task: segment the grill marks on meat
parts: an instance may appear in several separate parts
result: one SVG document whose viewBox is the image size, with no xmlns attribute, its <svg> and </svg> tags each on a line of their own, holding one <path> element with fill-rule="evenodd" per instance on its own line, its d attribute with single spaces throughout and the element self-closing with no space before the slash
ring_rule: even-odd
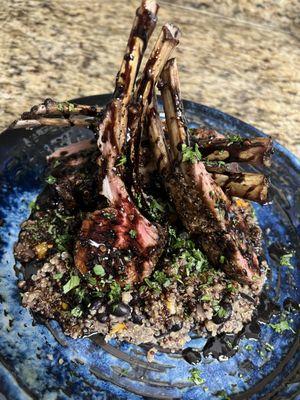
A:
<svg viewBox="0 0 300 400">
<path fill-rule="evenodd" d="M 106 175 L 103 181 L 103 191 L 110 202 L 111 206 L 100 211 L 95 211 L 88 219 L 84 221 L 81 230 L 75 249 L 75 264 L 81 273 L 85 273 L 96 264 L 101 264 L 106 270 L 110 274 L 119 279 L 122 284 L 139 282 L 151 274 L 162 251 L 165 243 L 165 233 L 162 228 L 151 223 L 141 214 L 129 196 L 124 184 L 120 177 L 112 173 Z"/>
<path fill-rule="evenodd" d="M 197 143 L 201 149 L 202 154 L 205 160 L 212 161 L 240 162 L 244 162 L 253 165 L 258 165 L 271 166 L 270 157 L 273 151 L 272 140 L 271 138 L 255 138 L 247 139 L 249 138 L 242 139 L 233 135 L 232 138 L 219 137 L 215 138 L 205 136 L 205 130 L 202 130 L 201 137 L 194 135 L 191 139 L 192 144 Z"/>
<path fill-rule="evenodd" d="M 176 61 L 172 59 L 167 64 L 162 74 L 162 81 L 161 88 L 168 131 L 170 138 L 170 145 L 172 165 L 167 167 L 171 173 L 166 175 L 165 180 L 167 188 L 185 227 L 189 232 L 199 235 L 202 246 L 213 264 L 222 266 L 228 274 L 243 282 L 250 284 L 261 274 L 258 258 L 251 239 L 247 237 L 247 226 L 238 208 L 234 205 L 207 171 L 203 162 L 197 161 L 193 163 L 182 161 L 181 144 L 188 144 L 190 140 L 183 115 L 183 106 L 181 101 L 179 83 Z M 163 134 L 163 128 L 157 130 L 159 122 L 156 118 L 156 123 L 152 123 L 151 133 L 152 141 L 156 141 L 159 136 Z M 158 163 L 167 157 L 166 149 L 157 159 Z M 156 115 L 152 111 L 152 118 Z"/>
</svg>

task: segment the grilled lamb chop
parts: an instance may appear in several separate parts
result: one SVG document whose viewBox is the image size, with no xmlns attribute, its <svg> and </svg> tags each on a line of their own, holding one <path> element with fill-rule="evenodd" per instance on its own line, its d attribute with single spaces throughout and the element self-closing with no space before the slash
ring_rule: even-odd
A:
<svg viewBox="0 0 300 400">
<path fill-rule="evenodd" d="M 75 255 L 75 266 L 84 274 L 96 264 L 101 264 L 108 273 L 116 277 L 121 284 L 131 284 L 141 281 L 151 274 L 164 247 L 166 234 L 160 226 L 152 224 L 143 216 L 134 203 L 126 186 L 123 179 L 124 171 L 120 161 L 124 153 L 128 113 L 129 93 L 132 89 L 137 71 L 136 69 L 124 82 L 121 98 L 114 98 L 107 107 L 103 121 L 99 125 L 98 145 L 101 152 L 99 163 L 103 179 L 101 192 L 107 199 L 109 203 L 108 208 L 94 212 L 83 224 L 76 246 Z M 138 92 L 142 99 L 152 95 L 152 89 L 163 66 L 160 66 L 161 60 L 167 60 L 172 50 L 178 42 L 174 40 L 173 28 L 168 25 L 163 27 L 162 33 L 158 40 L 150 58 L 153 71 L 159 71 L 155 76 L 151 75 L 148 62 L 143 76 L 147 76 L 142 87 Z M 119 95 L 120 91 L 118 84 L 115 92 Z M 136 68 L 137 70 L 141 62 L 136 62 Z"/>
<path fill-rule="evenodd" d="M 164 134 L 157 111 L 153 108 L 149 111 L 150 125 L 149 133 L 152 140 L 159 169 L 165 176 L 164 180 L 169 194 L 184 225 L 188 231 L 199 236 L 203 248 L 214 265 L 221 265 L 227 274 L 245 283 L 252 284 L 257 280 L 263 281 L 264 277 L 259 264 L 257 252 L 260 246 L 260 235 L 256 238 L 248 237 L 249 229 L 239 210 L 206 170 L 197 150 L 190 152 L 189 160 L 184 150 L 193 150 L 188 147 L 190 139 L 184 118 L 177 71 L 176 60 L 172 59 L 167 64 L 163 71 L 161 88 L 168 131 L 170 138 L 170 152 L 169 152 Z"/>
</svg>

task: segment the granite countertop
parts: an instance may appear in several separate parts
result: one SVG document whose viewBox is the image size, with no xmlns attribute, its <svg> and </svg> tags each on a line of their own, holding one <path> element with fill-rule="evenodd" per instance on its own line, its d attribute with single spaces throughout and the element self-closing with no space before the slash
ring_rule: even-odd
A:
<svg viewBox="0 0 300 400">
<path fill-rule="evenodd" d="M 256 0 L 172 0 L 162 0 L 159 15 L 159 25 L 165 22 L 172 22 L 180 25 L 183 35 L 177 54 L 181 77 L 183 97 L 217 108 L 256 126 L 272 136 L 300 157 L 300 2 L 296 0 L 268 0 L 263 2 Z M 1 75 L 0 118 L 0 131 L 30 107 L 48 97 L 61 100 L 96 94 L 111 92 L 138 1 L 110 0 L 75 0 L 71 2 L 32 0 L 8 0 L 1 5 L 0 19 L 2 30 L 0 42 L 2 56 L 0 60 Z"/>
</svg>

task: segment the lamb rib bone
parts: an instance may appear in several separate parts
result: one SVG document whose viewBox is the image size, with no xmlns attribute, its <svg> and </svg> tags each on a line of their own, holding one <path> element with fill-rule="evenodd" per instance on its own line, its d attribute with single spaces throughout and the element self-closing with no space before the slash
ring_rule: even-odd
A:
<svg viewBox="0 0 300 400">
<path fill-rule="evenodd" d="M 254 250 L 255 246 L 247 236 L 247 227 L 243 218 L 220 187 L 216 184 L 201 161 L 191 162 L 183 162 L 180 147 L 188 142 L 188 133 L 183 116 L 183 107 L 181 99 L 178 74 L 176 62 L 173 58 L 166 65 L 161 75 L 162 81 L 161 89 L 169 136 L 171 153 L 173 159 L 171 176 L 165 180 L 167 188 L 185 227 L 189 232 L 199 235 L 203 248 L 213 264 L 222 266 L 228 275 L 245 283 L 253 284 L 256 276 L 262 281 L 262 276 L 257 255 Z M 160 129 L 160 134 L 164 131 Z"/>
<path fill-rule="evenodd" d="M 136 15 L 129 38 L 125 55 L 122 62 L 121 67 L 116 80 L 116 87 L 114 97 L 123 97 L 124 105 L 128 104 L 136 76 L 140 66 L 141 61 L 149 39 L 156 25 L 156 16 L 159 8 L 155 0 L 143 0 L 140 7 L 136 10 Z M 71 125 L 69 118 L 69 114 L 78 114 L 94 116 L 99 116 L 102 110 L 99 106 L 80 105 L 68 102 L 57 102 L 47 98 L 43 103 L 32 107 L 30 112 L 23 113 L 20 120 L 15 120 L 10 127 L 16 129 L 25 127 L 27 128 L 45 125 L 51 125 L 51 121 L 47 119 L 43 119 L 36 121 L 41 116 L 57 116 L 61 115 L 65 117 L 60 124 L 58 120 L 52 121 L 54 126 L 67 126 Z M 21 120 L 27 120 L 23 124 Z"/>
<path fill-rule="evenodd" d="M 44 117 L 36 119 L 31 119 L 27 120 L 25 119 L 21 119 L 16 121 L 11 124 L 10 129 L 16 129 L 23 128 L 28 129 L 36 127 L 45 126 L 63 127 L 70 126 L 77 126 L 81 127 L 92 128 L 98 124 L 99 118 L 92 117 L 88 116 L 80 116 L 74 115 L 69 117 L 57 118 L 46 118 Z"/>
<path fill-rule="evenodd" d="M 75 259 L 75 265 L 82 273 L 86 273 L 94 265 L 100 263 L 105 269 L 108 274 L 112 274 L 122 285 L 128 283 L 132 284 L 142 280 L 152 272 L 165 244 L 165 233 L 163 229 L 150 223 L 139 211 L 130 197 L 124 183 L 121 178 L 117 160 L 122 154 L 126 132 L 127 122 L 127 108 L 128 100 L 137 72 L 132 68 L 128 78 L 122 87 L 122 93 L 119 98 L 114 98 L 107 108 L 105 116 L 98 129 L 99 133 L 98 144 L 101 151 L 101 159 L 99 163 L 103 174 L 103 179 L 101 192 L 107 199 L 110 206 L 103 210 L 96 211 L 83 222 L 79 238 L 76 244 Z M 135 64 L 138 70 L 140 61 Z"/>
<path fill-rule="evenodd" d="M 57 102 L 51 99 L 47 99 L 42 103 L 32 107 L 32 109 L 28 112 L 23 113 L 20 119 L 13 122 L 10 126 L 11 129 L 27 128 L 31 128 L 39 126 L 83 126 L 89 126 L 93 122 L 97 123 L 97 119 L 101 116 L 102 110 L 99 106 L 81 105 L 68 102 Z"/>
<path fill-rule="evenodd" d="M 163 68 L 170 56 L 172 52 L 178 44 L 181 34 L 179 29 L 175 26 L 171 24 L 164 25 L 147 62 L 144 68 L 142 76 L 134 97 L 134 100 L 129 113 L 129 124 L 128 129 L 131 136 L 129 147 L 130 151 L 130 160 L 127 160 L 132 164 L 133 172 L 133 176 L 132 183 L 134 194 L 139 195 L 145 205 L 146 205 L 140 184 L 139 168 L 140 166 L 140 146 L 147 109 L 152 101 L 156 84 Z"/>
</svg>

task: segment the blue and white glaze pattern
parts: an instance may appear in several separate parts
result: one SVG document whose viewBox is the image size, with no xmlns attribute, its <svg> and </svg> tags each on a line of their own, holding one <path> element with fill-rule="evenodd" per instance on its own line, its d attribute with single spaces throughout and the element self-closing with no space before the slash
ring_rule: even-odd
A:
<svg viewBox="0 0 300 400">
<path fill-rule="evenodd" d="M 261 327 L 261 339 L 257 341 L 241 340 L 237 354 L 225 361 L 221 362 L 211 358 L 203 359 L 197 366 L 206 382 L 203 386 L 194 386 L 189 379 L 191 366 L 178 355 L 158 353 L 153 363 L 147 363 L 143 348 L 113 340 L 109 344 L 107 349 L 88 338 L 74 340 L 65 336 L 53 320 L 48 327 L 36 323 L 30 313 L 21 306 L 12 250 L 19 232 L 19 224 L 29 216 L 29 204 L 37 195 L 41 187 L 46 154 L 60 146 L 90 135 L 88 130 L 74 128 L 66 129 L 42 128 L 35 131 L 7 132 L 0 136 L 0 217 L 5 221 L 0 230 L 0 393 L 8 400 L 36 399 L 41 400 L 84 399 L 118 399 L 135 400 L 144 398 L 161 399 L 207 400 L 220 399 L 253 399 L 275 398 L 298 399 L 300 386 L 295 377 L 300 359 L 298 334 L 288 331 L 279 336 L 268 324 Z M 300 162 L 278 143 L 269 174 L 272 182 L 273 202 L 265 206 L 255 206 L 258 218 L 265 235 L 265 249 L 267 260 L 272 270 L 272 275 L 268 281 L 268 296 L 276 298 L 281 306 L 285 297 L 290 297 L 299 303 L 299 271 L 293 258 L 294 270 L 278 266 L 268 255 L 268 246 L 274 241 L 293 247 L 299 260 L 299 234 Z M 221 131 L 248 136 L 262 136 L 261 132 L 244 123 L 218 111 L 186 101 L 187 116 L 192 126 L 207 125 Z M 108 96 L 95 96 L 81 101 L 92 104 L 105 104 Z M 274 351 L 266 353 L 266 357 L 260 357 L 260 351 L 266 342 L 274 346 Z M 129 363 L 109 353 L 116 349 L 130 357 Z M 202 348 L 206 339 L 194 339 L 187 346 Z M 293 329 L 298 332 L 300 322 L 299 315 L 293 314 Z M 244 348 L 250 342 L 254 350 L 248 351 Z M 280 275 L 280 291 L 275 290 Z M 60 338 L 58 343 L 51 331 Z"/>
</svg>

